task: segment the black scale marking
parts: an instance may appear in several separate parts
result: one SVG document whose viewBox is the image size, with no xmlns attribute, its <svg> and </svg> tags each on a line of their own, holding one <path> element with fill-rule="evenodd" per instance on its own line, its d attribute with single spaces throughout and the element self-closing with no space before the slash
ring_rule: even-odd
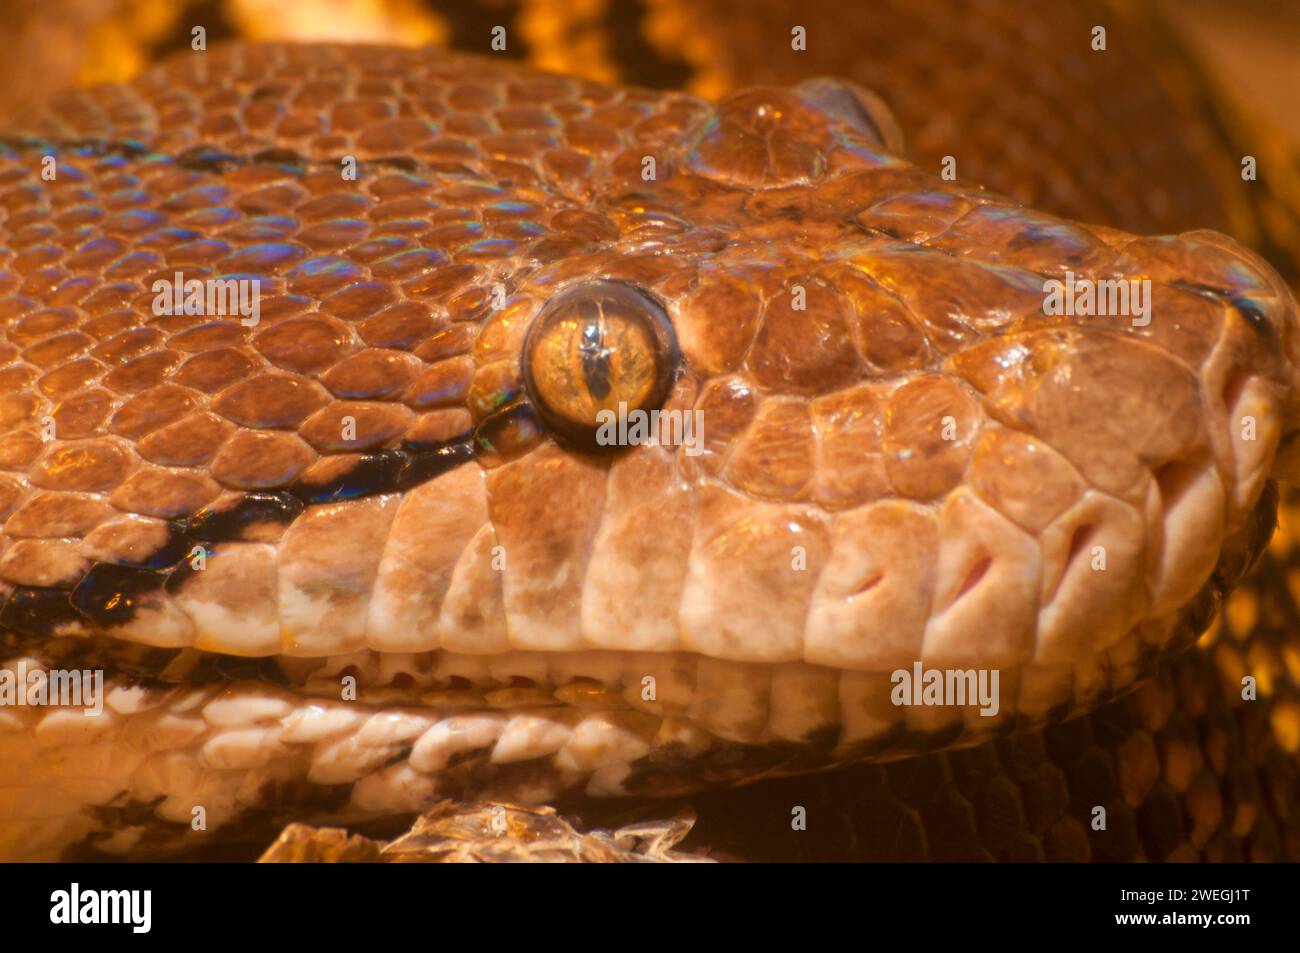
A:
<svg viewBox="0 0 1300 953">
<path fill-rule="evenodd" d="M 0 607 L 0 627 L 29 642 L 53 637 L 59 628 L 70 625 L 106 630 L 130 623 L 146 597 L 161 590 L 175 595 L 196 572 L 189 557 L 197 546 L 246 540 L 250 527 L 272 523 L 289 526 L 307 506 L 358 499 L 412 489 L 474 458 L 474 444 L 466 441 L 434 446 L 416 444 L 364 454 L 351 469 L 323 483 L 296 482 L 284 490 L 248 493 L 232 506 L 209 507 L 184 520 L 172 522 L 166 543 L 136 561 L 96 562 L 72 589 L 16 586 Z"/>
</svg>

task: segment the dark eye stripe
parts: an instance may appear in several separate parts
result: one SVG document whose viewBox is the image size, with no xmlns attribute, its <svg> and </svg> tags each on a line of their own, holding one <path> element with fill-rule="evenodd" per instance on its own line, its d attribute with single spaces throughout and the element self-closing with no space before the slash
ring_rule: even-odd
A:
<svg viewBox="0 0 1300 953">
<path fill-rule="evenodd" d="M 186 531 L 192 539 L 212 542 L 244 539 L 249 526 L 271 524 L 288 525 L 303 511 L 304 503 L 286 491 L 271 493 L 249 493 L 233 505 L 207 508 L 187 520 Z"/>
<path fill-rule="evenodd" d="M 232 503 L 205 508 L 187 519 L 170 524 L 167 540 L 155 550 L 136 559 L 94 563 L 73 588 L 16 587 L 0 607 L 0 626 L 21 638 L 42 639 L 55 635 L 60 628 L 70 625 L 109 629 L 130 623 L 149 594 L 159 591 L 178 592 L 193 571 L 187 558 L 196 546 L 250 539 L 253 527 L 270 523 L 288 526 L 310 505 L 354 499 L 411 489 L 474 458 L 474 444 L 467 440 L 433 447 L 414 446 L 363 455 L 351 469 L 322 483 L 298 482 L 282 491 L 248 493 Z"/>
</svg>

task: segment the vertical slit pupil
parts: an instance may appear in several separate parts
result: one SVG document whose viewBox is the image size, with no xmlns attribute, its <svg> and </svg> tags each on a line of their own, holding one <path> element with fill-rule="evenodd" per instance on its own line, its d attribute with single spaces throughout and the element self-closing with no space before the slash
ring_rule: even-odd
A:
<svg viewBox="0 0 1300 953">
<path fill-rule="evenodd" d="M 603 323 L 603 315 L 599 312 L 584 323 L 582 330 L 582 340 L 579 346 L 584 378 L 589 392 L 595 399 L 603 401 L 611 389 L 611 369 L 609 361 L 610 353 L 604 344 Z"/>
</svg>

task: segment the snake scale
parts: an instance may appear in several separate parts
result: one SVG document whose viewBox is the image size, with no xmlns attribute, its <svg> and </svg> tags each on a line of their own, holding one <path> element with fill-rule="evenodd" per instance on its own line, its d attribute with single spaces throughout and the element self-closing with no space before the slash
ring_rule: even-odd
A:
<svg viewBox="0 0 1300 953">
<path fill-rule="evenodd" d="M 1228 238 L 1205 230 L 1156 239 L 1053 217 L 907 162 L 897 126 L 876 97 L 848 81 L 815 79 L 705 99 L 547 75 L 504 61 L 390 48 L 268 45 L 183 54 L 131 84 L 70 93 L 0 143 L 0 383 L 3 627 L 8 664 L 108 671 L 105 711 L 0 708 L 0 852 L 9 857 L 166 854 L 288 818 L 353 824 L 414 813 L 443 797 L 583 804 L 606 797 L 665 797 L 783 774 L 816 817 L 836 783 L 801 773 L 853 760 L 872 852 L 952 857 L 1281 856 L 1296 850 L 1294 770 L 1191 645 L 1268 538 L 1276 480 L 1294 472 L 1295 300 L 1270 266 Z M 1150 322 L 1044 314 L 1044 280 L 1064 276 L 1150 280 Z M 998 711 L 895 705 L 890 674 L 913 665 L 998 672 Z M 593 447 L 592 412 L 616 404 L 700 413 L 701 446 Z M 162 313 L 154 281 L 189 278 L 257 280 L 259 316 Z M 1086 826 L 1099 803 L 1112 819 L 1103 833 Z"/>
</svg>

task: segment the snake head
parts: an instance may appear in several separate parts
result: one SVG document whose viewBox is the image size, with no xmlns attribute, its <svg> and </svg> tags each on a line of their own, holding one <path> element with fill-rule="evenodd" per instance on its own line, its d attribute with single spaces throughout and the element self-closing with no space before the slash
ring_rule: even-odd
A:
<svg viewBox="0 0 1300 953">
<path fill-rule="evenodd" d="M 0 628 L 22 646 L 169 681 L 242 680 L 210 715 L 217 727 L 275 717 L 274 742 L 242 731 L 201 755 L 240 771 L 282 744 L 303 754 L 276 762 L 320 785 L 351 783 L 364 811 L 404 810 L 437 790 L 617 793 L 661 791 L 862 757 L 885 759 L 960 744 L 1084 711 L 1127 689 L 1194 638 L 1264 537 L 1271 477 L 1296 473 L 1296 302 L 1267 264 L 1219 234 L 1140 237 L 1036 212 L 904 158 L 897 128 L 873 95 L 834 80 L 746 90 L 719 102 L 600 85 L 415 49 L 232 47 L 176 60 L 127 87 L 75 92 L 27 133 L 0 141 L 0 304 L 7 318 L 4 458 Z M 260 323 L 158 308 L 152 285 L 181 271 L 260 282 Z M 912 704 L 899 679 L 954 672 L 994 691 L 979 703 Z M 319 734 L 318 713 L 344 727 L 364 719 L 336 701 L 343 677 L 358 680 L 368 742 Z M 148 770 L 129 782 L 142 804 L 170 795 Z M 43 183 L 35 155 L 58 158 L 58 181 Z M 340 151 L 360 162 L 356 179 L 340 175 Z"/>
<path fill-rule="evenodd" d="M 545 472 L 564 471 L 582 504 L 566 551 L 583 553 L 582 588 L 573 600 L 583 637 L 611 648 L 694 653 L 738 683 L 780 672 L 791 696 L 839 707 L 841 747 L 896 754 L 1086 710 L 1128 688 L 1197 634 L 1272 520 L 1267 479 L 1294 473 L 1297 367 L 1296 301 L 1270 266 L 1229 238 L 1207 231 L 1149 238 L 1063 220 L 907 163 L 894 123 L 875 97 L 849 85 L 819 79 L 788 90 L 764 88 L 737 93 L 690 121 L 679 146 L 658 150 L 658 175 L 631 183 L 613 174 L 591 204 L 611 227 L 600 249 L 541 266 L 520 287 L 520 311 L 488 320 L 482 340 L 505 342 L 499 360 L 512 367 L 559 306 L 570 316 L 561 363 L 574 371 L 545 381 L 526 372 L 505 420 L 532 406 L 510 484 L 521 495 Z M 628 322 L 646 327 L 632 353 L 607 352 L 602 371 L 657 362 L 622 410 L 697 421 L 691 445 L 597 446 L 594 412 L 616 413 L 619 401 L 584 384 L 583 327 L 600 340 Z M 995 718 L 956 710 L 902 711 L 890 697 L 891 678 L 917 663 L 926 669 L 999 671 L 1003 703 Z M 766 738 L 774 708 L 747 698 L 714 714 L 735 737 Z M 583 440 L 555 419 L 578 402 L 591 414 Z"/>
</svg>

